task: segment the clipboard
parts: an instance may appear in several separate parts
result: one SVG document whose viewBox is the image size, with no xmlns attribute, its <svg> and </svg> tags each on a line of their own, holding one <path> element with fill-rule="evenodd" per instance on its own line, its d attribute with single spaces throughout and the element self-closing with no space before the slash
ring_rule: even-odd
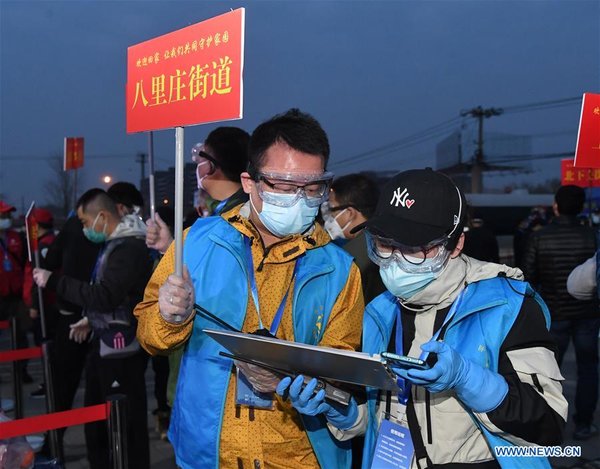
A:
<svg viewBox="0 0 600 469">
<path fill-rule="evenodd" d="M 235 356 L 243 357 L 295 374 L 302 374 L 347 383 L 377 388 L 388 391 L 398 391 L 395 375 L 389 370 L 378 355 L 374 356 L 364 353 L 310 345 L 250 334 L 221 330 L 204 329 L 205 333 L 215 340 Z"/>
</svg>

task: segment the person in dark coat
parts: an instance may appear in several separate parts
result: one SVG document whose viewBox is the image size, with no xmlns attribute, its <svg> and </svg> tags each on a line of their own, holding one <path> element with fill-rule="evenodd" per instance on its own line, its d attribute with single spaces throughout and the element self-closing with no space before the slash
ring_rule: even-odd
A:
<svg viewBox="0 0 600 469">
<path fill-rule="evenodd" d="M 589 439 L 598 433 L 598 429 L 592 422 L 598 399 L 598 335 L 600 328 L 600 312 L 597 299 L 577 300 L 567 292 L 567 279 L 572 270 L 592 256 L 596 250 L 596 241 L 594 229 L 579 223 L 577 216 L 582 210 L 585 202 L 585 193 L 582 188 L 572 185 L 559 187 L 555 195 L 555 201 L 553 205 L 554 216 L 549 225 L 530 235 L 525 253 L 523 270 L 526 278 L 540 293 L 549 308 L 552 320 L 551 332 L 558 346 L 558 363 L 561 364 L 571 339 L 575 348 L 577 367 L 577 384 L 574 419 L 575 427 L 574 438 L 581 440 Z"/>
<path fill-rule="evenodd" d="M 105 403 L 111 394 L 124 394 L 127 398 L 127 439 L 130 469 L 150 469 L 146 389 L 144 376 L 148 357 L 135 338 L 137 322 L 133 314 L 134 307 L 142 299 L 144 289 L 150 277 L 152 266 L 145 242 L 145 223 L 136 215 L 120 216 L 114 201 L 101 189 L 91 189 L 82 195 L 77 204 L 77 214 L 84 228 L 84 234 L 89 240 L 102 246 L 102 250 L 94 268 L 91 284 L 60 273 L 38 268 L 34 269 L 34 280 L 38 286 L 48 288 L 84 310 L 84 318 L 71 326 L 70 338 L 76 342 L 89 341 L 89 351 L 85 367 L 85 406 Z M 94 422 L 85 425 L 86 446 L 91 469 L 104 469 L 109 466 L 109 446 L 106 422 Z"/>
<path fill-rule="evenodd" d="M 52 346 L 53 382 L 55 406 L 56 411 L 70 410 L 82 376 L 88 349 L 88 342 L 78 343 L 69 339 L 71 326 L 82 319 L 82 307 L 70 301 L 60 294 L 56 294 L 56 308 L 58 312 Z M 53 242 L 49 247 L 45 257 L 43 267 L 49 271 L 60 272 L 65 275 L 83 282 L 89 283 L 100 249 L 100 245 L 92 243 L 83 234 L 83 227 L 76 215 L 72 215 L 66 221 Z M 62 428 L 57 430 L 61 448 L 66 428 Z M 49 448 L 46 444 L 44 451 L 49 455 Z"/>
<path fill-rule="evenodd" d="M 465 244 L 463 250 L 463 254 L 479 260 L 488 262 L 499 263 L 499 250 L 498 243 L 493 231 L 487 227 L 484 221 L 478 213 L 475 213 L 473 217 L 469 220 L 468 228 L 465 232 Z"/>
</svg>

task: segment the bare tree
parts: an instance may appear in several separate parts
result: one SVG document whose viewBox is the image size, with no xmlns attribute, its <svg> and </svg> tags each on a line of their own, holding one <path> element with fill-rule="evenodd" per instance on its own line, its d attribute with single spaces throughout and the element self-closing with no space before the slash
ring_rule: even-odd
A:
<svg viewBox="0 0 600 469">
<path fill-rule="evenodd" d="M 73 196 L 74 182 L 70 171 L 63 171 L 63 156 L 56 154 L 52 158 L 48 163 L 52 173 L 50 179 L 46 181 L 45 186 L 47 193 L 48 202 L 58 210 L 62 216 L 66 217 L 70 210 Z"/>
</svg>

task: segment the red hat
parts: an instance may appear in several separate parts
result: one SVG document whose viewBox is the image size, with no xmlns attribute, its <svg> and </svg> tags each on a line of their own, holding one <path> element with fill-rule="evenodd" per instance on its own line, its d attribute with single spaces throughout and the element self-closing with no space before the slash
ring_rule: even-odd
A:
<svg viewBox="0 0 600 469">
<path fill-rule="evenodd" d="M 16 208 L 15 207 L 8 204 L 1 200 L 0 201 L 0 213 L 7 213 L 11 212 L 16 211 Z"/>
<path fill-rule="evenodd" d="M 49 210 L 41 208 L 35 208 L 32 212 L 32 214 L 35 219 L 38 223 L 47 224 L 52 224 L 53 222 L 53 216 L 51 212 Z"/>
</svg>

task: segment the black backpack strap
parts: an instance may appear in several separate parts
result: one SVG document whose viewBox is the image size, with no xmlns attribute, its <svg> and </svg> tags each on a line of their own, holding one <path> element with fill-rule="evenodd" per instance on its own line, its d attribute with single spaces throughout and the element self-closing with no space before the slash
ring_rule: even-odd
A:
<svg viewBox="0 0 600 469">
<path fill-rule="evenodd" d="M 417 418 L 411 392 L 407 405 L 407 419 L 410 433 L 414 448 L 417 466 L 421 469 L 424 469 L 420 462 L 425 459 L 426 463 L 425 468 L 433 467 L 433 464 L 427 453 L 422 436 L 419 423 Z"/>
</svg>

